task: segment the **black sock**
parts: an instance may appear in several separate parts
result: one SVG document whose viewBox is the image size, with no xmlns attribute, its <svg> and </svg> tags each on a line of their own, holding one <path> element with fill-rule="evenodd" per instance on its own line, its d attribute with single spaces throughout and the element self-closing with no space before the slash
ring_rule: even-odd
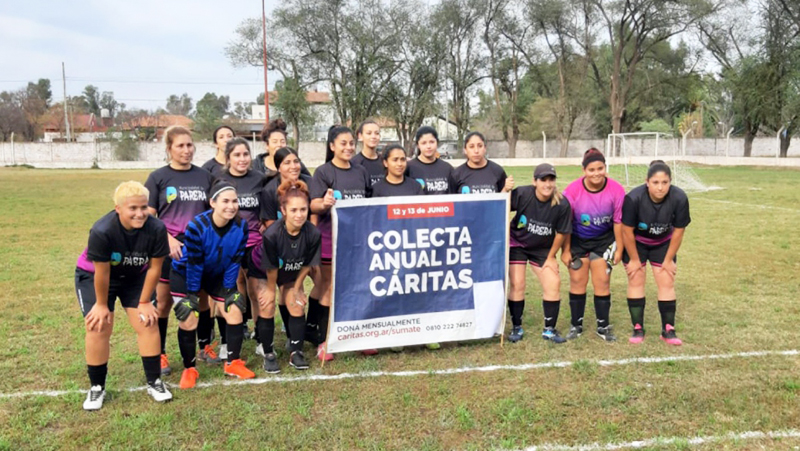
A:
<svg viewBox="0 0 800 451">
<path fill-rule="evenodd" d="M 662 325 L 662 331 L 666 331 L 666 326 L 669 325 L 674 328 L 675 320 L 676 304 L 676 300 L 672 300 L 664 301 L 659 300 L 658 303 L 659 311 L 661 315 Z"/>
<path fill-rule="evenodd" d="M 198 317 L 198 325 L 196 330 L 197 334 L 197 344 L 200 350 L 204 350 L 206 345 L 211 345 L 211 332 L 213 328 L 213 323 L 210 314 L 210 310 L 200 311 Z"/>
<path fill-rule="evenodd" d="M 168 324 L 169 318 L 158 318 L 158 325 L 160 336 L 161 354 L 166 354 L 166 337 L 168 328 Z"/>
<path fill-rule="evenodd" d="M 87 371 L 89 378 L 91 386 L 95 386 L 98 385 L 105 389 L 106 380 L 108 367 L 106 362 L 105 364 L 99 365 L 87 365 Z"/>
<path fill-rule="evenodd" d="M 585 313 L 586 299 L 587 296 L 586 293 L 580 294 L 569 293 L 569 299 L 571 314 L 571 325 L 575 327 L 583 327 L 583 318 Z"/>
<path fill-rule="evenodd" d="M 609 325 L 609 321 L 611 302 L 611 296 L 607 295 L 603 296 L 595 295 L 594 298 L 594 304 L 596 315 L 597 327 L 606 327 Z"/>
<path fill-rule="evenodd" d="M 512 324 L 515 328 L 521 326 L 522 322 L 522 317 L 525 303 L 524 299 L 520 301 L 514 301 L 509 299 L 507 303 L 508 305 L 509 313 L 511 317 Z"/>
<path fill-rule="evenodd" d="M 643 328 L 644 322 L 644 316 L 646 301 L 646 297 L 640 298 L 627 298 L 632 325 L 634 326 L 638 325 Z"/>
<path fill-rule="evenodd" d="M 556 327 L 560 309 L 560 300 L 555 301 L 551 301 L 543 300 L 544 324 L 545 329 L 555 329 Z"/>
<path fill-rule="evenodd" d="M 241 349 L 244 337 L 243 324 L 232 324 L 228 323 L 226 326 L 227 330 L 228 348 L 228 362 L 232 362 L 232 361 L 240 358 Z"/>
<path fill-rule="evenodd" d="M 318 337 L 318 325 L 319 309 L 320 305 L 319 300 L 309 296 L 308 299 L 308 311 L 306 316 L 305 337 L 313 343 L 317 344 L 318 341 L 322 341 Z"/>
<path fill-rule="evenodd" d="M 302 351 L 305 336 L 305 320 L 303 316 L 293 317 L 295 316 L 290 316 L 288 321 L 287 331 L 290 331 L 290 348 L 292 352 L 298 351 Z"/>
<path fill-rule="evenodd" d="M 256 322 L 256 329 L 265 354 L 273 352 L 273 347 L 275 324 L 274 318 L 263 318 L 259 317 Z"/>
<path fill-rule="evenodd" d="M 287 339 L 291 339 L 291 334 L 289 326 L 289 322 L 290 314 L 287 305 L 279 305 L 279 310 L 283 325 L 286 331 Z"/>
<path fill-rule="evenodd" d="M 248 321 L 253 319 L 252 314 L 252 310 L 249 299 L 249 295 L 247 293 L 243 293 L 243 295 L 245 299 L 245 304 L 247 308 L 245 312 L 243 312 L 243 319 L 244 319 L 243 323 L 246 324 Z"/>
<path fill-rule="evenodd" d="M 183 364 L 185 368 L 195 367 L 196 349 L 197 344 L 196 339 L 196 331 L 194 330 L 189 331 L 179 328 L 178 331 L 178 341 L 181 354 L 183 360 Z"/>
<path fill-rule="evenodd" d="M 319 339 L 324 342 L 327 338 L 330 310 L 330 306 L 324 306 L 320 304 L 319 309 Z"/>
<path fill-rule="evenodd" d="M 160 355 L 153 356 L 142 356 L 141 358 L 147 382 L 150 384 L 154 383 L 160 377 L 161 373 L 160 360 Z"/>
<path fill-rule="evenodd" d="M 227 344 L 227 324 L 225 318 L 218 316 L 216 319 L 220 335 L 220 344 Z"/>
</svg>

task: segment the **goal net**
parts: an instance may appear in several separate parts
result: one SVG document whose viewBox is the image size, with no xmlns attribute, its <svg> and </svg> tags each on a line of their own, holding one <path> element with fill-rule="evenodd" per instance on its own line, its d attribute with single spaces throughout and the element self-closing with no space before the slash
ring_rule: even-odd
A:
<svg viewBox="0 0 800 451">
<path fill-rule="evenodd" d="M 672 184 L 681 188 L 687 192 L 701 192 L 709 190 L 691 166 L 681 157 L 681 139 L 668 134 L 652 132 L 640 132 L 634 133 L 608 134 L 606 156 L 609 161 L 608 172 L 611 177 L 627 187 L 633 187 L 643 184 L 651 161 L 656 160 L 662 160 L 671 167 L 672 175 Z"/>
</svg>

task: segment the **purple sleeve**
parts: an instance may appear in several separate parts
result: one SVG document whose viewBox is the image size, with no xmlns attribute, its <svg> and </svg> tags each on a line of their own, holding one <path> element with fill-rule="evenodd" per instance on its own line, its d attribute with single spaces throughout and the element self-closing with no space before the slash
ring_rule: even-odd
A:
<svg viewBox="0 0 800 451">
<path fill-rule="evenodd" d="M 613 202 L 614 206 L 613 221 L 616 225 L 617 224 L 622 222 L 622 209 L 624 201 L 626 195 L 624 187 L 620 184 L 614 180 L 614 197 Z"/>
</svg>

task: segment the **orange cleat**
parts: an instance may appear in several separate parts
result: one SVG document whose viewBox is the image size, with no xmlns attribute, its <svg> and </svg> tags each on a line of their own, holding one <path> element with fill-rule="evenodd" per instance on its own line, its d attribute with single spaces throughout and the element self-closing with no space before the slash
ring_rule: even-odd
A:
<svg viewBox="0 0 800 451">
<path fill-rule="evenodd" d="M 187 389 L 194 388 L 199 377 L 199 371 L 194 367 L 190 367 L 192 368 L 187 368 L 183 371 L 180 382 L 180 389 Z"/>
<path fill-rule="evenodd" d="M 161 374 L 162 376 L 166 376 L 171 374 L 171 368 L 169 364 L 168 357 L 166 354 L 161 354 L 161 361 L 160 359 L 161 367 Z"/>
<path fill-rule="evenodd" d="M 228 376 L 236 377 L 242 379 L 250 379 L 255 377 L 255 373 L 246 368 L 244 360 L 237 359 L 230 362 L 225 363 L 224 368 L 224 374 Z"/>
</svg>

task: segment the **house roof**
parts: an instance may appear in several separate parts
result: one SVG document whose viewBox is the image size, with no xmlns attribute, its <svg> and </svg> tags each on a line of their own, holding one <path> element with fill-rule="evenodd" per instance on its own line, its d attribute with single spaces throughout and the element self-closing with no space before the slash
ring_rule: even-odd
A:
<svg viewBox="0 0 800 451">
<path fill-rule="evenodd" d="M 101 123 L 94 114 L 70 114 L 70 127 L 75 132 L 93 131 L 96 132 L 105 132 L 108 128 Z M 63 110 L 50 109 L 42 118 L 41 123 L 44 131 L 49 132 L 55 132 L 60 131 L 65 128 Z"/>
<path fill-rule="evenodd" d="M 182 126 L 191 129 L 194 124 L 194 120 L 182 115 L 166 115 L 152 115 L 136 117 L 125 123 L 122 127 L 123 130 L 129 130 L 138 127 L 149 127 L 164 128 L 175 125 Z"/>
<path fill-rule="evenodd" d="M 320 104 L 331 103 L 330 94 L 326 92 L 312 91 L 306 91 L 306 101 L 313 104 Z M 269 103 L 272 104 L 277 100 L 278 96 L 278 91 L 269 91 Z"/>
</svg>

